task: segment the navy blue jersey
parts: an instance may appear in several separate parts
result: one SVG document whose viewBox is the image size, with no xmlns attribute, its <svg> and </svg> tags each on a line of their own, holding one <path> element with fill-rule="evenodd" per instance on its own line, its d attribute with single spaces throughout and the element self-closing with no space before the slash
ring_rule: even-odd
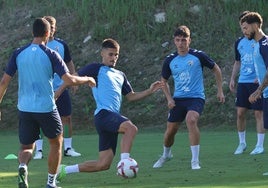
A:
<svg viewBox="0 0 268 188">
<path fill-rule="evenodd" d="M 174 93 L 173 98 L 200 98 L 205 99 L 203 79 L 203 70 L 202 70 L 204 66 L 213 69 L 214 65 L 215 65 L 214 61 L 203 52 L 194 49 L 190 49 L 187 55 L 181 56 L 176 52 L 171 54 L 167 56 L 164 62 L 162 69 L 162 77 L 167 80 L 168 80 L 171 75 L 173 76 L 175 86 L 174 87 Z"/>
<path fill-rule="evenodd" d="M 268 64 L 268 37 L 266 36 L 265 35 L 262 39 L 257 42 L 255 40 L 254 48 L 254 52 L 253 56 L 255 68 L 259 83 L 262 83 L 264 80 L 265 75 L 267 70 Z M 268 98 L 268 87 L 266 87 L 266 88 L 263 92 L 263 96 L 264 98 Z"/>
</svg>

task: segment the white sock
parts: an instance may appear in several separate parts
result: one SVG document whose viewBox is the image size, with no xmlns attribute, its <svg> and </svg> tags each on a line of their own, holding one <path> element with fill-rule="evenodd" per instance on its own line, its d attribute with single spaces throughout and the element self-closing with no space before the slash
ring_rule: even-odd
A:
<svg viewBox="0 0 268 188">
<path fill-rule="evenodd" d="M 264 133 L 258 133 L 257 136 L 257 145 L 255 146 L 258 146 L 263 147 L 263 146 L 265 135 Z"/>
<path fill-rule="evenodd" d="M 169 147 L 163 146 L 163 157 L 166 158 L 170 156 L 171 154 L 171 147 Z"/>
<path fill-rule="evenodd" d="M 36 149 L 36 151 L 43 150 L 42 147 L 43 149 L 43 139 L 39 139 L 35 141 Z"/>
<path fill-rule="evenodd" d="M 190 146 L 192 154 L 192 161 L 191 159 L 192 163 L 194 161 L 199 161 L 199 157 L 200 145 L 193 145 L 195 146 Z"/>
<path fill-rule="evenodd" d="M 238 134 L 239 138 L 239 143 L 245 143 L 246 145 L 246 138 L 245 140 L 246 135 L 246 131 L 245 131 L 240 132 L 239 130 Z"/>
<path fill-rule="evenodd" d="M 74 173 L 78 173 L 79 171 L 80 173 L 78 164 L 74 165 L 67 166 L 65 167 L 66 173 L 67 174 Z"/>
<path fill-rule="evenodd" d="M 21 163 L 20 165 L 19 163 L 19 168 L 21 168 L 21 167 L 27 170 L 27 165 L 25 163 Z"/>
<path fill-rule="evenodd" d="M 48 174 L 48 177 L 47 184 L 53 187 L 57 186 L 56 185 L 56 174 Z"/>
<path fill-rule="evenodd" d="M 121 160 L 124 159 L 126 159 L 130 157 L 130 154 L 128 153 L 121 153 Z"/>
<path fill-rule="evenodd" d="M 64 150 L 66 150 L 68 148 L 72 148 L 72 138 L 64 138 Z"/>
</svg>

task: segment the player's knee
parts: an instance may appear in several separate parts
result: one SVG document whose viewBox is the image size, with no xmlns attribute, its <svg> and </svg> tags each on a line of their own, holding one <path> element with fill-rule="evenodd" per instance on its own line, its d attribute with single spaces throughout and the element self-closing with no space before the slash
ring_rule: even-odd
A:
<svg viewBox="0 0 268 188">
<path fill-rule="evenodd" d="M 134 135 L 136 135 L 138 133 L 138 129 L 134 124 L 130 124 L 132 125 L 128 126 L 128 130 L 127 131 Z"/>
</svg>

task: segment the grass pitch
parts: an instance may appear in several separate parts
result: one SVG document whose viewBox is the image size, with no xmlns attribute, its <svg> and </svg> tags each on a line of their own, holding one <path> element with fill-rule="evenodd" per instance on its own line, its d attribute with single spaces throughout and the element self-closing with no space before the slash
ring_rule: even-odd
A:
<svg viewBox="0 0 268 188">
<path fill-rule="evenodd" d="M 165 164 L 163 168 L 153 170 L 152 166 L 162 152 L 162 146 L 163 132 L 147 132 L 140 131 L 135 140 L 132 151 L 132 156 L 139 164 L 139 172 L 137 178 L 133 179 L 126 179 L 116 176 L 116 166 L 119 159 L 120 150 L 118 149 L 117 154 L 111 167 L 108 171 L 93 173 L 84 173 L 70 174 L 59 186 L 66 188 L 85 188 L 89 187 L 102 188 L 118 188 L 123 187 L 132 188 L 174 188 L 178 187 L 183 188 L 195 187 L 206 188 L 235 188 L 239 187 L 248 188 L 265 188 L 268 184 L 268 177 L 262 176 L 263 172 L 268 171 L 268 166 L 267 151 L 263 154 L 253 156 L 249 154 L 256 144 L 256 135 L 255 131 L 247 131 L 247 142 L 248 148 L 244 154 L 240 155 L 232 155 L 238 144 L 237 132 L 233 131 L 220 131 L 214 132 L 201 130 L 201 146 L 200 159 L 202 168 L 199 170 L 191 170 L 190 165 L 191 156 L 188 139 L 188 135 L 187 131 L 182 131 L 177 134 L 175 143 L 172 149 L 173 155 L 173 159 Z M 18 139 L 16 133 L 4 132 L 0 133 L 0 187 L 7 188 L 12 188 L 17 187 L 17 172 L 18 164 L 17 160 L 5 160 L 4 157 L 8 154 L 13 153 L 17 155 L 18 146 Z M 89 134 L 87 135 L 73 135 L 73 146 L 77 151 L 82 153 L 82 157 L 71 158 L 67 157 L 63 157 L 62 164 L 73 164 L 97 158 L 98 154 L 98 138 L 96 134 Z M 47 180 L 47 158 L 48 144 L 45 139 L 44 146 L 44 154 L 45 158 L 41 160 L 31 160 L 29 167 L 29 182 L 31 188 L 44 188 Z M 267 148 L 267 141 L 264 146 Z"/>
</svg>

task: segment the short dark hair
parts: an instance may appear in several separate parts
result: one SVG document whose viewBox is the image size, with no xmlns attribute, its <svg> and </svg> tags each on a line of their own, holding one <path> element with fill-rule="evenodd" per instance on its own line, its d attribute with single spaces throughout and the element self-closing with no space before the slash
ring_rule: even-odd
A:
<svg viewBox="0 0 268 188">
<path fill-rule="evenodd" d="M 247 11 L 243 11 L 240 15 L 239 17 L 239 21 L 240 21 L 242 17 L 243 17 L 251 11 L 245 10 Z"/>
<path fill-rule="evenodd" d="M 260 28 L 261 27 L 262 27 L 263 20 L 260 14 L 256 12 L 250 12 L 246 14 L 242 17 L 240 22 L 242 23 L 246 22 L 247 24 L 258 23 Z"/>
<path fill-rule="evenodd" d="M 181 26 L 179 26 L 175 31 L 173 36 L 176 37 L 177 36 L 190 37 L 190 30 L 187 26 L 183 25 Z"/>
<path fill-rule="evenodd" d="M 46 19 L 42 18 L 36 18 L 33 24 L 33 36 L 36 37 L 44 37 L 47 32 L 50 31 L 50 25 L 48 21 Z"/>
<path fill-rule="evenodd" d="M 113 39 L 109 38 L 108 38 L 104 40 L 103 40 L 102 44 L 102 48 L 114 48 L 119 50 L 120 48 L 120 44 L 119 46 L 118 42 Z"/>
</svg>

